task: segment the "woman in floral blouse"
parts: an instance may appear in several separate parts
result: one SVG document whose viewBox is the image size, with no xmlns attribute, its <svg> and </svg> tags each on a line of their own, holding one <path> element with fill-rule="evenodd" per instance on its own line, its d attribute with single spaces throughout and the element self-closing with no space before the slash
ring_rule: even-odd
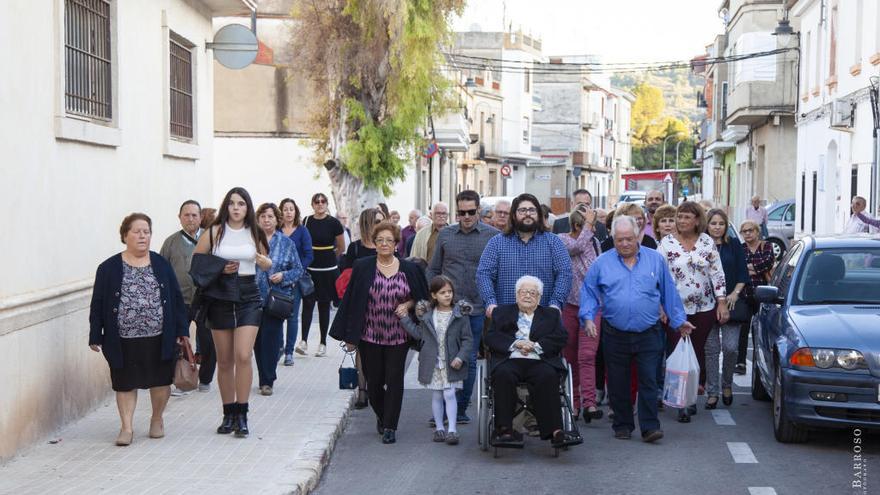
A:
<svg viewBox="0 0 880 495">
<path fill-rule="evenodd" d="M 697 202 L 685 201 L 676 210 L 676 232 L 663 238 L 657 250 L 665 257 L 688 316 L 688 321 L 696 327 L 692 333 L 691 338 L 700 366 L 700 385 L 705 386 L 705 343 L 715 323 L 723 324 L 727 322 L 729 315 L 726 298 L 726 283 L 719 254 L 711 237 L 704 233 L 707 225 L 706 212 Z M 696 407 L 692 406 L 680 411 L 678 421 L 683 423 L 690 422 L 690 415 L 696 414 Z M 674 349 L 680 336 L 679 332 L 667 332 L 668 349 Z"/>
<path fill-rule="evenodd" d="M 754 288 L 768 283 L 769 276 L 775 263 L 775 257 L 770 243 L 760 239 L 760 228 L 756 222 L 747 219 L 741 224 L 740 231 L 745 249 L 746 260 L 750 281 L 745 287 L 743 292 L 753 314 L 757 311 L 757 303 L 754 297 Z M 740 374 L 746 374 L 746 353 L 750 328 L 750 322 L 744 322 L 740 329 L 737 360 L 734 372 Z"/>
</svg>

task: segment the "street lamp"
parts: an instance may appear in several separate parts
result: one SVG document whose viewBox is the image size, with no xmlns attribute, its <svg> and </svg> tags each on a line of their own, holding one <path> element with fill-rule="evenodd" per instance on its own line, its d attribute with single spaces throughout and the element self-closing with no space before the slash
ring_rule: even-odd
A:
<svg viewBox="0 0 880 495">
<path fill-rule="evenodd" d="M 678 131 L 672 134 L 671 134 L 665 138 L 664 138 L 662 146 L 663 146 L 662 165 L 662 169 L 664 169 L 665 171 L 666 165 L 665 167 L 666 161 L 666 143 L 669 138 L 683 134 L 681 131 Z"/>
<path fill-rule="evenodd" d="M 779 41 L 784 47 L 788 47 L 792 37 L 795 33 L 790 24 L 788 8 L 783 11 L 783 18 L 779 22 L 773 33 L 774 36 L 778 36 Z"/>
</svg>

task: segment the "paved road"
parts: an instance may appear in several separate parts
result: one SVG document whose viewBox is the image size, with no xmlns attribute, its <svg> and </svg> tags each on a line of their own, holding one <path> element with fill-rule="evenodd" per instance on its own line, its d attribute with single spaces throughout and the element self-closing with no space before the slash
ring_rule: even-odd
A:
<svg viewBox="0 0 880 495">
<path fill-rule="evenodd" d="M 852 438 L 850 431 L 817 433 L 804 445 L 778 444 L 773 437 L 770 404 L 752 400 L 747 387 L 735 386 L 735 403 L 728 409 L 721 407 L 714 414 L 701 408 L 690 424 L 678 424 L 671 410 L 660 414 L 666 437 L 654 445 L 638 441 L 638 430 L 630 441 L 613 440 L 609 420 L 603 419 L 586 426 L 578 422 L 586 442 L 554 458 L 548 443 L 528 438 L 524 450 L 505 450 L 497 460 L 477 447 L 475 424 L 460 427 L 463 443 L 455 447 L 430 442 L 432 431 L 426 424 L 430 414 L 430 392 L 417 387 L 410 367 L 397 444 L 381 445 L 371 410 L 354 411 L 315 493 L 326 495 L 345 493 L 409 494 L 580 493 L 624 494 L 642 493 L 747 494 L 815 494 L 880 493 L 880 435 L 864 435 L 868 492 L 850 489 L 853 479 Z M 748 384 L 747 377 L 737 377 L 740 384 Z"/>
</svg>

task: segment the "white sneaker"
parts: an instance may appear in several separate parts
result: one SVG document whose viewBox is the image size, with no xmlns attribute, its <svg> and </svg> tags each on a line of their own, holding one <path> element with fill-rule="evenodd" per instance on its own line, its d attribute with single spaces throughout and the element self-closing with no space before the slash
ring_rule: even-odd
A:
<svg viewBox="0 0 880 495">
<path fill-rule="evenodd" d="M 297 354 L 303 355 L 307 355 L 308 346 L 306 341 L 301 341 L 296 345 L 295 350 Z"/>
<path fill-rule="evenodd" d="M 176 397 L 185 396 L 190 394 L 190 392 L 188 391 L 183 391 L 176 387 L 177 386 L 172 386 L 170 395 Z"/>
<path fill-rule="evenodd" d="M 316 357 L 322 357 L 326 356 L 326 346 L 322 344 L 320 344 L 317 351 L 315 354 Z"/>
<path fill-rule="evenodd" d="M 201 392 L 209 392 L 211 388 L 211 387 L 210 383 L 204 384 L 206 383 L 199 383 L 198 387 L 198 391 Z"/>
</svg>

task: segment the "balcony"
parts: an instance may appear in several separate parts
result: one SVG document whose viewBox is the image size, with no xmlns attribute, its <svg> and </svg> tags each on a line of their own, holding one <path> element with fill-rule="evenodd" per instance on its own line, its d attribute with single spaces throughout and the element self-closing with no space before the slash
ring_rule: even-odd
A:
<svg viewBox="0 0 880 495">
<path fill-rule="evenodd" d="M 581 123 L 583 130 L 598 129 L 602 120 L 597 112 L 593 112 L 587 116 L 586 120 Z"/>
<path fill-rule="evenodd" d="M 590 171 L 601 172 L 610 172 L 612 167 L 611 165 L 613 162 L 611 157 L 604 157 L 595 152 L 572 152 L 571 157 L 573 166 L 583 167 Z"/>
<path fill-rule="evenodd" d="M 468 150 L 470 145 L 470 138 L 469 134 L 468 123 L 463 113 L 448 113 L 439 118 L 434 121 L 434 131 L 436 138 L 437 145 L 442 149 L 446 151 L 457 151 L 462 152 Z"/>
<path fill-rule="evenodd" d="M 759 126 L 772 114 L 782 112 L 794 113 L 796 109 L 796 87 L 797 75 L 794 57 L 781 54 L 776 56 L 778 61 L 774 64 L 765 64 L 761 66 L 757 66 L 750 72 L 743 71 L 736 77 L 749 77 L 749 80 L 740 80 L 730 89 L 727 101 L 727 117 L 725 123 L 729 125 L 736 125 Z"/>
<path fill-rule="evenodd" d="M 543 102 L 542 97 L 534 94 L 532 96 L 532 107 L 534 111 L 542 111 L 543 109 L 542 104 Z"/>
</svg>

